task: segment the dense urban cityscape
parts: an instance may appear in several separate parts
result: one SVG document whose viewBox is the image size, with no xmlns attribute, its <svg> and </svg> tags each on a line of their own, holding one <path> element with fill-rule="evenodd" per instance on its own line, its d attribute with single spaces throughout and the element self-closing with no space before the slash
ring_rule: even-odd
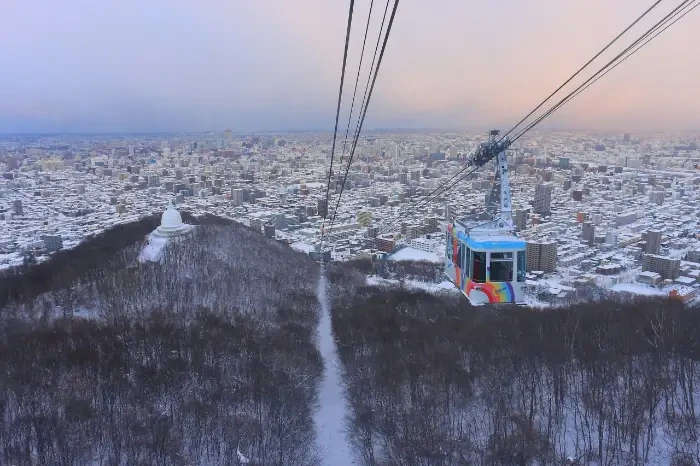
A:
<svg viewBox="0 0 700 466">
<path fill-rule="evenodd" d="M 700 113 L 698 27 L 700 0 L 487 2 L 452 0 L 438 2 L 287 0 L 256 2 L 151 2 L 66 0 L 59 2 L 7 2 L 0 31 L 2 82 L 0 89 L 0 465 L 311 466 L 700 466 Z"/>
<path fill-rule="evenodd" d="M 481 133 L 367 132 L 360 140 L 343 188 L 343 182 L 351 145 L 339 139 L 333 175 L 328 181 L 332 136 L 326 133 L 240 134 L 228 131 L 201 134 L 4 136 L 0 141 L 0 267 L 5 268 L 45 259 L 53 251 L 69 248 L 114 225 L 164 211 L 169 203 L 194 215 L 211 214 L 232 219 L 320 259 L 345 260 L 365 257 L 443 261 L 445 223 L 455 217 L 489 218 L 489 199 L 495 171 L 489 166 L 470 175 L 451 190 L 426 197 L 465 166 L 467 157 L 487 137 Z M 509 150 L 514 221 L 519 236 L 527 242 L 527 288 L 554 297 L 564 297 L 580 284 L 591 283 L 611 289 L 651 295 L 670 295 L 687 302 L 694 300 L 700 281 L 700 241 L 698 234 L 700 187 L 698 136 L 595 134 L 568 132 L 538 132 Z M 330 189 L 329 206 L 325 203 L 327 185 Z M 335 213 L 341 187 L 344 193 Z"/>
</svg>

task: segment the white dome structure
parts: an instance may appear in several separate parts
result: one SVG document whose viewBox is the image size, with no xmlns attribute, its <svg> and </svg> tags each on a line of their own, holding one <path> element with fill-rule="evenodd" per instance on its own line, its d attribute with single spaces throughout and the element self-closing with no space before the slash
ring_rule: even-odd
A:
<svg viewBox="0 0 700 466">
<path fill-rule="evenodd" d="M 161 218 L 161 224 L 152 234 L 156 237 L 167 238 L 180 235 L 186 232 L 190 229 L 190 225 L 184 224 L 180 214 L 171 203 L 167 207 Z"/>
</svg>

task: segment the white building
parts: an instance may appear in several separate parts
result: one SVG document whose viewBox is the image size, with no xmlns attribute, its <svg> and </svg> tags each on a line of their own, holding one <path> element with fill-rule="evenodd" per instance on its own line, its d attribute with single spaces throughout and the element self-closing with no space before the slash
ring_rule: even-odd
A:
<svg viewBox="0 0 700 466">
<path fill-rule="evenodd" d="M 166 209 L 161 218 L 161 225 L 151 234 L 157 238 L 168 238 L 181 235 L 190 230 L 192 226 L 183 223 L 180 213 L 177 211 L 171 203 Z"/>
</svg>

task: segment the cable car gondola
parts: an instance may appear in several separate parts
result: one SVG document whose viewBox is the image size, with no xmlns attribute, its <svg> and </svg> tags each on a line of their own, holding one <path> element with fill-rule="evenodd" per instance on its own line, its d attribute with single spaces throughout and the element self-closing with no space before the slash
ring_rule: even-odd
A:
<svg viewBox="0 0 700 466">
<path fill-rule="evenodd" d="M 500 197 L 499 210 L 490 221 L 484 222 L 466 219 L 455 219 L 447 225 L 444 271 L 448 278 L 470 301 L 473 305 L 494 304 L 522 304 L 524 300 L 525 270 L 525 242 L 516 236 L 514 232 L 508 171 L 505 151 L 510 145 L 509 139 L 496 140 L 499 130 L 490 131 L 489 142 L 481 144 L 469 163 L 479 168 L 495 158 L 497 163 L 495 186 L 500 178 L 500 189 L 491 190 Z"/>
</svg>

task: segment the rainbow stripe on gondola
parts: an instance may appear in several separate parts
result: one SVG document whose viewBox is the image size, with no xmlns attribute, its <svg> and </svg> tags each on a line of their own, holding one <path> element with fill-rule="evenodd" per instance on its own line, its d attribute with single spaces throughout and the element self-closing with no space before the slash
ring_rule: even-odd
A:
<svg viewBox="0 0 700 466">
<path fill-rule="evenodd" d="M 476 283 L 469 279 L 466 280 L 466 286 L 462 289 L 468 297 L 471 292 L 477 288 L 487 296 L 489 300 L 489 303 L 515 303 L 515 294 L 511 282 L 496 282 Z"/>
</svg>

